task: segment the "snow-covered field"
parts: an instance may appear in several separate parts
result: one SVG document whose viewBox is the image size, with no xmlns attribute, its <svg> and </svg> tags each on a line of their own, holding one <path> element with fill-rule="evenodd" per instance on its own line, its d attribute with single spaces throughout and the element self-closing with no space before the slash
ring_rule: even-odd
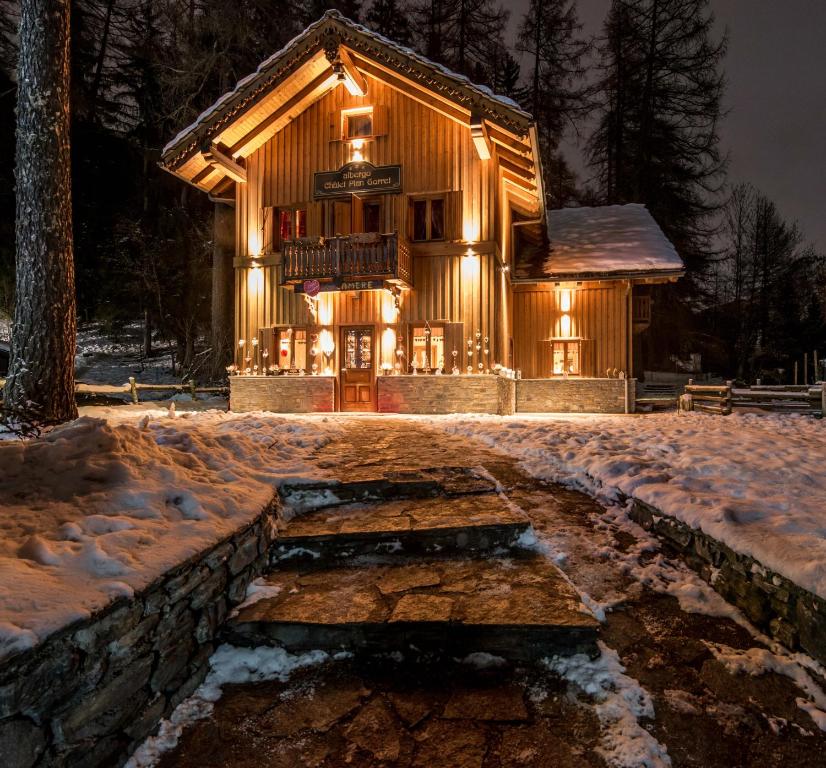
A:
<svg viewBox="0 0 826 768">
<path fill-rule="evenodd" d="M 84 416 L 33 441 L 0 440 L 0 499 L 0 655 L 31 646 L 65 624 L 88 616 L 116 597 L 143 588 L 168 569 L 222 539 L 258 514 L 284 479 L 316 478 L 322 473 L 309 462 L 308 455 L 342 428 L 333 420 L 251 415 L 233 415 L 218 411 L 169 415 L 165 409 L 143 410 L 129 407 L 88 410 L 104 418 Z"/>
<path fill-rule="evenodd" d="M 457 416 L 435 421 L 438 426 L 452 433 L 476 437 L 493 447 L 521 459 L 526 470 L 534 476 L 574 485 L 607 499 L 633 495 L 751 557 L 803 587 L 826 599 L 826 423 L 805 416 L 784 414 L 736 414 L 726 417 L 698 413 L 633 416 Z"/>
</svg>

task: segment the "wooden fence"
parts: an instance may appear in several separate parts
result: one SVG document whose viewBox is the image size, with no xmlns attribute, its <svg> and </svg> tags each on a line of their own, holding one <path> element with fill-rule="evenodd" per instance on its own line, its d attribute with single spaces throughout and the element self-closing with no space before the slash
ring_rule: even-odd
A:
<svg viewBox="0 0 826 768">
<path fill-rule="evenodd" d="M 680 401 L 680 410 L 696 410 L 727 415 L 735 408 L 754 408 L 771 411 L 812 413 L 818 412 L 826 416 L 826 385 L 820 384 L 815 386 L 801 385 L 759 385 L 746 388 L 735 388 L 732 381 L 728 381 L 720 385 L 696 385 L 690 380 Z"/>
<path fill-rule="evenodd" d="M 685 388 L 685 393 L 680 399 L 680 410 L 694 410 L 725 415 L 729 415 L 732 411 L 732 386 L 733 382 L 729 381 L 721 385 L 695 385 L 691 378 Z"/>
<path fill-rule="evenodd" d="M 134 377 L 130 377 L 128 383 L 119 385 L 76 383 L 75 388 L 76 394 L 99 396 L 108 396 L 129 395 L 132 402 L 136 404 L 140 402 L 139 392 L 144 391 L 167 391 L 176 394 L 188 393 L 193 401 L 197 399 L 197 394 L 222 394 L 228 392 L 228 388 L 219 386 L 215 387 L 198 387 L 193 380 L 177 384 L 147 384 L 137 382 Z M 5 385 L 5 379 L 0 378 L 0 393 Z"/>
</svg>

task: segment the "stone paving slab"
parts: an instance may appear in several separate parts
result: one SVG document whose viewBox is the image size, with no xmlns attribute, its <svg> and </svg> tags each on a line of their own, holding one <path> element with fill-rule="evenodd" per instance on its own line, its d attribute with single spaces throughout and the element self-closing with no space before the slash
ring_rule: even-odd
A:
<svg viewBox="0 0 826 768">
<path fill-rule="evenodd" d="M 493 493 L 496 489 L 496 483 L 481 467 L 458 466 L 433 466 L 402 470 L 394 469 L 392 465 L 354 469 L 350 464 L 345 464 L 333 477 L 310 483 L 284 483 L 279 491 L 287 516 L 304 513 L 312 510 L 350 503 L 405 499 L 420 499 L 437 496 L 452 497 L 473 494 Z"/>
<path fill-rule="evenodd" d="M 399 551 L 407 555 L 416 554 L 455 553 L 476 554 L 515 546 L 519 539 L 530 530 L 530 524 L 525 514 L 515 505 L 507 504 L 497 493 L 477 494 L 419 499 L 407 499 L 370 504 L 358 503 L 320 509 L 280 522 L 278 539 L 272 550 L 272 562 L 277 563 L 300 560 L 318 562 Z"/>
<path fill-rule="evenodd" d="M 244 645 L 276 644 L 291 650 L 320 649 L 387 653 L 393 651 L 409 652 L 413 647 L 427 654 L 460 656 L 482 650 L 514 660 L 532 661 L 555 653 L 595 653 L 598 623 L 556 567 L 540 557 L 505 559 L 463 560 L 431 560 L 345 567 L 317 571 L 279 570 L 266 577 L 267 585 L 279 589 L 278 594 L 243 608 L 227 625 L 225 640 Z"/>
<path fill-rule="evenodd" d="M 311 766 L 318 768 L 532 768 L 606 768 L 599 754 L 599 725 L 594 714 L 565 694 L 558 682 L 537 670 L 517 672 L 502 670 L 486 673 L 457 665 L 417 668 L 404 665 L 365 665 L 343 662 L 299 671 L 286 683 L 270 682 L 228 687 L 210 719 L 198 721 L 184 732 L 176 749 L 162 758 L 158 768 L 292 768 Z"/>
</svg>

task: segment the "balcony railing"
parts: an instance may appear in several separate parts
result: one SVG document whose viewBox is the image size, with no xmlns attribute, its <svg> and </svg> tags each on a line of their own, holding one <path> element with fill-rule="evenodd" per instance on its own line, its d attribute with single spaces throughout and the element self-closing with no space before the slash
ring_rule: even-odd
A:
<svg viewBox="0 0 826 768">
<path fill-rule="evenodd" d="M 390 234 L 367 233 L 325 238 L 304 238 L 283 243 L 283 284 L 298 283 L 311 279 L 316 279 L 322 282 L 349 281 L 372 279 L 400 280 L 412 286 L 412 263 L 409 245 L 396 233 Z"/>
</svg>

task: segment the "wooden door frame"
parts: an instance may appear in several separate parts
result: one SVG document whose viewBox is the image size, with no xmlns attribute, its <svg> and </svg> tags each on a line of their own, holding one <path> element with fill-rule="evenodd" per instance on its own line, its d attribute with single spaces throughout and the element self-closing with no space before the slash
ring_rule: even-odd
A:
<svg viewBox="0 0 826 768">
<path fill-rule="evenodd" d="M 370 329 L 372 337 L 371 346 L 371 365 L 370 372 L 371 410 L 366 412 L 377 412 L 377 355 L 376 351 L 377 337 L 376 323 L 351 323 L 339 326 L 339 341 L 340 361 L 345 365 L 340 365 L 338 390 L 339 410 L 345 413 L 344 402 L 344 394 L 346 363 L 345 333 L 351 329 Z"/>
</svg>

